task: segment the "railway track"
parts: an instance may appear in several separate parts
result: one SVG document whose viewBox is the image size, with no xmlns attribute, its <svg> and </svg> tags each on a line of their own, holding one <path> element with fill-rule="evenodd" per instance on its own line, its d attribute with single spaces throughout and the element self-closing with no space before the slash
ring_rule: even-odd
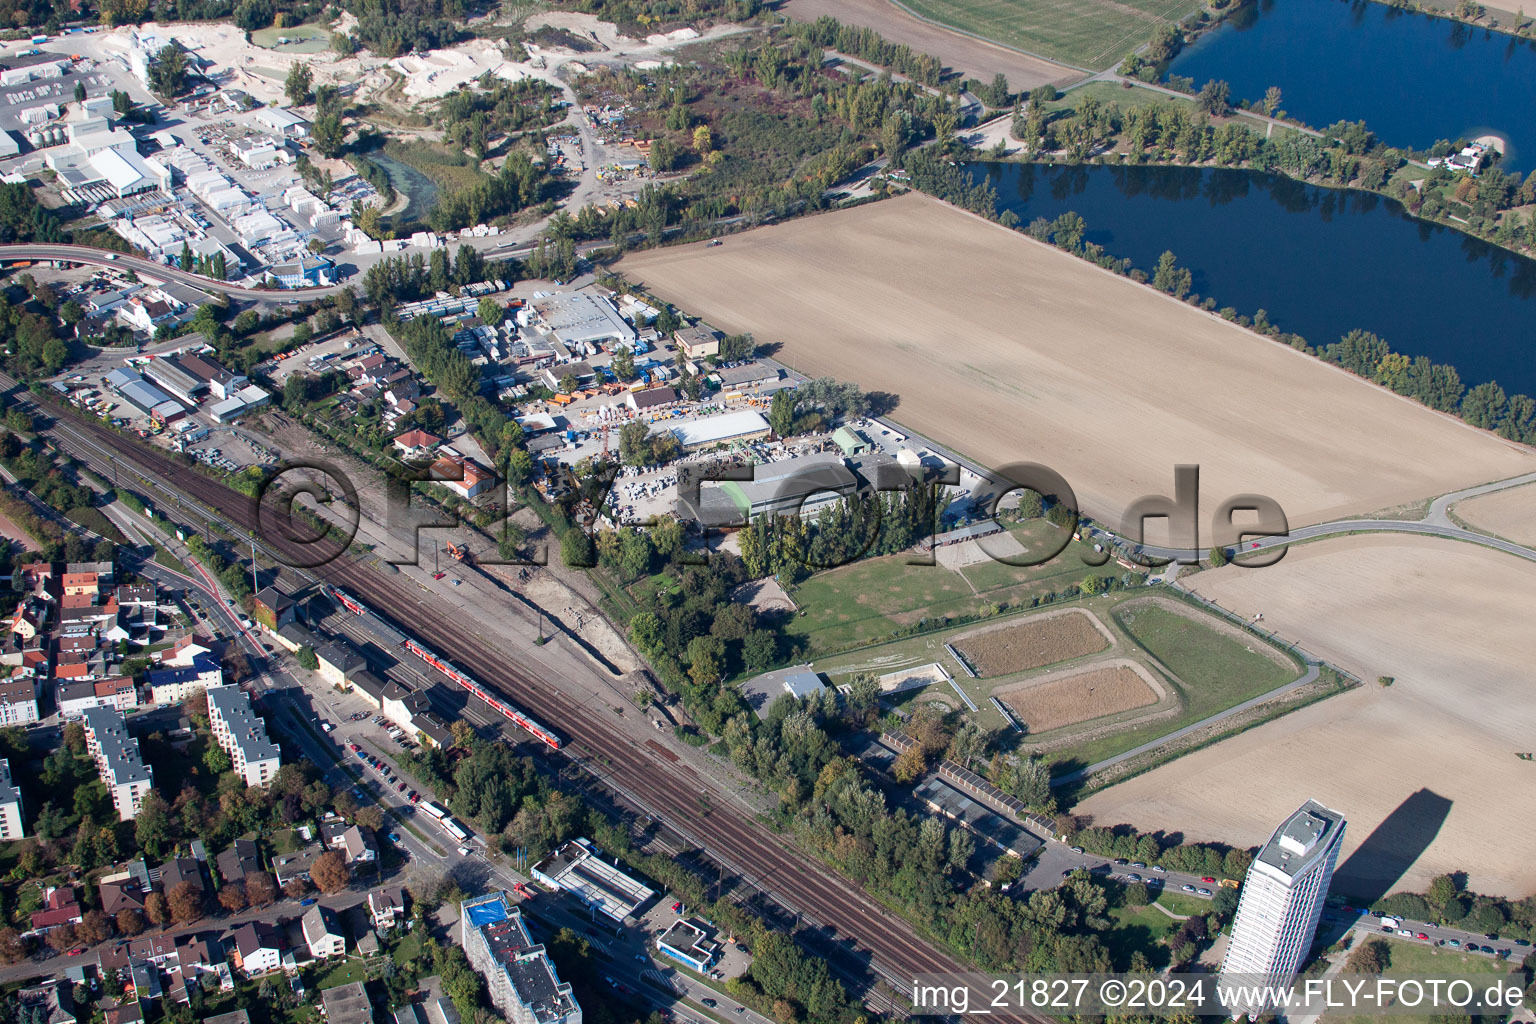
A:
<svg viewBox="0 0 1536 1024">
<path fill-rule="evenodd" d="M 481 680 L 559 723 L 570 739 L 566 754 L 599 766 L 607 784 L 665 823 L 669 829 L 816 928 L 820 951 L 854 965 L 840 974 L 867 979 L 870 969 L 905 992 L 915 974 L 966 970 L 965 965 L 919 938 L 907 922 L 877 906 L 872 900 L 735 809 L 707 801 L 705 784 L 685 765 L 674 765 L 603 724 L 603 719 L 566 694 L 551 689 L 500 656 L 488 650 L 460 624 L 417 598 L 408 588 L 344 556 L 308 574 L 346 588 L 412 631 L 430 636 L 437 646 L 454 652 L 456 662 Z M 243 531 L 257 528 L 250 499 L 98 424 L 80 420 L 51 406 L 43 407 L 58 422 L 54 434 L 64 448 L 87 461 L 108 460 L 139 468 L 147 478 L 159 478 Z M 267 536 L 258 545 L 287 561 L 300 553 L 284 539 Z M 1016 1018 L 1041 1024 L 1046 1018 Z"/>
</svg>

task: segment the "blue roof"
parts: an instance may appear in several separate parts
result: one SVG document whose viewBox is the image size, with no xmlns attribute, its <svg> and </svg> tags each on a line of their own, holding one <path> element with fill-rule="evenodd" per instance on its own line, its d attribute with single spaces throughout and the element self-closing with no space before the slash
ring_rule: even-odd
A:
<svg viewBox="0 0 1536 1024">
<path fill-rule="evenodd" d="M 507 916 L 505 904 L 499 899 L 466 907 L 466 912 L 470 921 L 474 926 L 481 927 L 505 920 Z"/>
<path fill-rule="evenodd" d="M 146 677 L 151 685 L 172 684 L 195 678 L 202 673 L 210 671 L 218 667 L 218 663 L 209 655 L 198 655 L 194 659 L 191 667 L 154 670 L 146 672 Z"/>
</svg>

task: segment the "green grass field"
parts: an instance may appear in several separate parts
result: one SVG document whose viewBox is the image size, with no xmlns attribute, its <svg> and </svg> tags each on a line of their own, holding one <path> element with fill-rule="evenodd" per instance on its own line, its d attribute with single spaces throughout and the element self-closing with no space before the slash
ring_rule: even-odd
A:
<svg viewBox="0 0 1536 1024">
<path fill-rule="evenodd" d="M 1103 71 L 1149 40 L 1157 25 L 1177 21 L 1201 9 L 1202 0 L 899 0 L 900 5 L 921 17 L 1017 49 L 1081 67 Z"/>
<path fill-rule="evenodd" d="M 1148 593 L 1133 589 L 1084 600 L 1056 603 L 1048 607 L 1082 607 L 1094 613 L 1116 638 L 1116 646 L 1102 656 L 1127 657 L 1147 665 L 1181 696 L 1178 713 L 1101 735 L 1065 742 L 1068 732 L 1038 734 L 1045 755 L 1068 772 L 1156 739 L 1289 682 L 1300 674 L 1302 668 L 1285 657 L 1278 661 L 1262 650 L 1256 637 L 1246 644 L 1223 630 L 1203 612 L 1191 608 L 1192 618 L 1143 601 Z M 865 645 L 817 660 L 816 668 L 837 684 L 860 672 L 882 673 L 932 662 L 942 662 L 977 707 L 976 718 L 993 729 L 1007 725 L 988 699 L 997 687 L 1060 668 L 1054 665 L 1003 678 L 969 679 L 943 648 L 956 635 L 984 625 L 987 619 L 918 635 Z M 891 585 L 872 562 L 848 568 L 865 570 L 842 584 L 851 602 L 857 602 L 861 585 L 894 603 L 930 600 L 931 593 Z M 822 629 L 822 635 L 893 621 L 873 611 L 861 617 Z M 926 693 L 953 694 L 947 684 L 905 694 L 904 700 L 923 699 Z M 1193 912 L 1170 893 L 1168 907 L 1178 913 Z M 816 610 L 823 619 L 835 609 L 836 595 L 826 594 L 827 608 Z M 951 599 L 949 611 L 968 606 L 962 599 Z M 872 598 L 849 606 L 867 608 L 879 602 Z M 1172 676 L 1156 668 L 1155 658 Z M 1036 614 L 1045 608 L 1020 613 Z"/>
<path fill-rule="evenodd" d="M 1178 928 L 1180 923 L 1152 906 L 1135 907 L 1113 907 L 1108 914 L 1114 925 L 1101 935 L 1118 969 L 1127 969 L 1133 952 L 1140 951 L 1145 955 L 1153 969 L 1160 970 L 1168 965 L 1170 958 L 1169 951 L 1161 941 Z"/>
<path fill-rule="evenodd" d="M 957 572 L 939 565 L 910 565 L 906 553 L 865 560 L 817 574 L 796 587 L 793 597 L 800 610 L 785 631 L 808 641 L 811 653 L 840 650 L 852 644 L 877 641 L 923 618 L 975 614 L 990 604 L 1025 605 L 1030 597 L 1079 583 L 1089 575 L 1118 576 L 1123 570 L 1113 563 L 1097 570 L 1085 565 L 1077 555 L 1081 548 L 1073 544 L 1051 561 L 1041 566 L 1014 566 L 994 561 L 979 562 Z M 1060 543 L 1060 532 L 1041 519 L 1010 527 L 1017 541 L 1031 552 L 1047 551 Z"/>
<path fill-rule="evenodd" d="M 1428 978 L 1486 974 L 1497 975 L 1510 973 L 1511 964 L 1485 956 L 1465 953 L 1445 947 L 1437 947 L 1411 941 L 1384 939 L 1390 947 L 1390 960 L 1384 976 Z M 1403 1015 L 1354 1015 L 1329 1013 L 1322 1018 L 1323 1024 L 1380 1024 L 1413 1020 Z M 1369 933 L 1356 931 L 1354 943 L 1358 944 L 1373 936 Z"/>
<path fill-rule="evenodd" d="M 128 544 L 127 539 L 99 508 L 85 506 L 79 506 L 68 510 L 65 514 L 70 520 L 115 543 Z"/>
<path fill-rule="evenodd" d="M 1190 609 L 1190 614 L 1181 614 L 1156 604 L 1142 604 L 1117 610 L 1116 617 L 1122 627 L 1148 651 L 1188 686 L 1204 691 L 1235 687 L 1260 692 L 1277 687 L 1296 677 L 1300 670 L 1292 662 L 1287 668 L 1259 651 L 1260 640 L 1250 639 L 1246 644 L 1235 637 L 1201 624 L 1202 613 Z"/>
</svg>

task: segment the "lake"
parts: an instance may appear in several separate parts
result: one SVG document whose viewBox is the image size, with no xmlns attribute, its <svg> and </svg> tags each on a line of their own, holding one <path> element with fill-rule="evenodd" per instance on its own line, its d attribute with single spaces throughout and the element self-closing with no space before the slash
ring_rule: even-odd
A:
<svg viewBox="0 0 1536 1024">
<path fill-rule="evenodd" d="M 1168 73 L 1193 78 L 1197 87 L 1214 78 L 1230 83 L 1234 100 L 1261 100 L 1270 85 L 1282 89 L 1281 110 L 1318 129 L 1339 120 L 1363 121 L 1388 145 L 1421 149 L 1440 139 L 1454 140 L 1492 133 L 1509 139 L 1504 169 L 1536 165 L 1536 123 L 1536 44 L 1506 34 L 1364 0 L 1259 0 L 1246 6 L 1172 60 Z M 1490 13 L 1509 23 L 1514 15 L 1490 8 Z"/>
<path fill-rule="evenodd" d="M 1450 229 L 1412 218 L 1397 202 L 1370 193 L 1313 187 L 1285 177 L 1243 170 L 1096 166 L 1058 167 L 983 163 L 970 165 L 971 175 L 989 179 L 998 193 L 998 210 L 1013 210 L 1024 223 L 1074 210 L 1087 221 L 1087 240 L 1149 272 L 1165 249 L 1193 273 L 1193 290 L 1250 317 L 1262 307 L 1278 328 L 1302 335 L 1314 346 L 1329 344 L 1356 327 L 1378 333 L 1396 351 L 1455 366 L 1468 386 L 1495 378 L 1508 392 L 1536 393 L 1536 262 Z"/>
</svg>

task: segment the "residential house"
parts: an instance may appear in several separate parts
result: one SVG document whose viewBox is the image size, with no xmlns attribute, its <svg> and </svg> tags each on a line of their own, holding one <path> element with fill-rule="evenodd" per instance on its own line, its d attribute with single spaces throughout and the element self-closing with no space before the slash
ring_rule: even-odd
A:
<svg viewBox="0 0 1536 1024">
<path fill-rule="evenodd" d="M 353 982 L 347 984 L 326 989 L 321 991 L 321 1001 L 324 1008 L 327 1024 L 374 1024 L 372 1005 L 361 982 Z"/>
<path fill-rule="evenodd" d="M 101 908 L 108 917 L 114 917 L 118 912 L 129 909 L 144 913 L 146 893 L 136 880 L 127 874 L 100 879 L 98 889 L 101 901 Z"/>
<path fill-rule="evenodd" d="M 210 728 L 215 739 L 230 756 L 233 768 L 250 787 L 265 786 L 276 774 L 281 762 L 279 748 L 268 738 L 263 720 L 255 714 L 248 695 L 236 686 L 219 686 L 207 690 L 207 696 Z"/>
<path fill-rule="evenodd" d="M 9 678 L 0 679 L 0 726 L 25 725 L 38 721 L 39 717 L 35 672 L 23 665 L 15 668 Z"/>
<path fill-rule="evenodd" d="M 310 844 L 299 850 L 274 857 L 272 861 L 272 870 L 277 882 L 280 886 L 286 885 L 295 879 L 310 880 L 310 872 L 315 862 L 324 851 L 320 844 Z"/>
<path fill-rule="evenodd" d="M 36 1012 L 38 1016 L 33 1017 L 23 1013 L 20 1019 L 33 1024 L 77 1024 L 76 1009 L 72 993 L 72 987 L 58 979 L 51 979 L 37 986 L 21 988 L 17 993 L 18 1004 L 24 1009 Z"/>
<path fill-rule="evenodd" d="M 370 915 L 375 929 L 381 932 L 389 931 L 402 924 L 405 919 L 405 896 L 403 888 L 399 886 L 388 886 L 375 889 L 369 893 L 368 902 Z"/>
<path fill-rule="evenodd" d="M 233 937 L 233 957 L 236 968 L 250 978 L 278 969 L 281 965 L 284 948 L 281 938 L 276 928 L 263 922 L 250 922 L 237 929 Z"/>
<path fill-rule="evenodd" d="M 96 762 L 99 774 L 105 784 L 122 821 L 132 820 L 137 816 L 144 796 L 153 785 L 153 772 L 141 756 L 137 740 L 129 736 L 121 713 L 110 708 L 98 707 L 85 710 L 82 717 L 87 739 L 87 748 Z"/>
<path fill-rule="evenodd" d="M 200 657 L 213 657 L 215 653 L 211 640 L 194 634 L 189 634 L 174 642 L 169 648 L 157 652 L 152 656 L 155 663 L 159 668 L 181 668 L 192 667 Z"/>
<path fill-rule="evenodd" d="M 209 652 L 192 657 L 189 664 L 150 670 L 145 673 L 145 678 L 151 694 L 151 703 L 161 705 L 181 703 L 198 690 L 206 690 L 224 685 L 221 665 Z"/>
<path fill-rule="evenodd" d="M 321 824 L 322 841 L 328 848 L 338 850 L 343 852 L 349 864 L 372 862 L 377 858 L 376 842 L 373 831 L 363 826 L 351 825 L 340 821 Z"/>
<path fill-rule="evenodd" d="M 344 955 L 346 942 L 335 913 L 328 908 L 316 903 L 307 910 L 302 919 L 302 931 L 311 955 L 318 959 L 324 959 Z"/>
<path fill-rule="evenodd" d="M 220 853 L 215 860 L 220 879 L 225 883 L 243 881 L 246 876 L 261 871 L 261 865 L 258 850 L 254 841 L 247 839 L 236 839 L 229 848 Z"/>
<path fill-rule="evenodd" d="M 49 887 L 44 891 L 43 907 L 29 916 L 29 934 L 40 936 L 55 928 L 68 924 L 72 925 L 81 923 L 83 912 L 72 887 Z"/>
<path fill-rule="evenodd" d="M 180 884 L 190 882 L 200 892 L 206 891 L 206 887 L 199 863 L 191 857 L 178 857 L 165 861 L 160 868 L 160 882 L 163 891 L 168 894 Z"/>
</svg>

